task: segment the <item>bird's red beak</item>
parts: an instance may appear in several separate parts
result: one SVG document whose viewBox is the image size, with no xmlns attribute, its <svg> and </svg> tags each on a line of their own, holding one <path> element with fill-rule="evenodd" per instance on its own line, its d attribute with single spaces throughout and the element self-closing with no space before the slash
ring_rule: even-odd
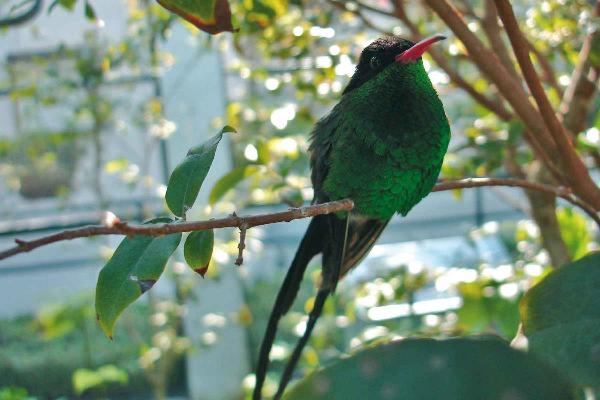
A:
<svg viewBox="0 0 600 400">
<path fill-rule="evenodd" d="M 420 41 L 411 47 L 395 57 L 395 61 L 398 62 L 408 63 L 416 61 L 432 44 L 442 40 L 446 39 L 446 37 L 441 35 L 436 35 L 429 38 L 424 39 Z"/>
</svg>

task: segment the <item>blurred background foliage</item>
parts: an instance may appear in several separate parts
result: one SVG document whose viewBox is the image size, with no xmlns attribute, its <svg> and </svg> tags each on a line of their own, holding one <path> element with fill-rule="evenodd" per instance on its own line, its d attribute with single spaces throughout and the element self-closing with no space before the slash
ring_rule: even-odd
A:
<svg viewBox="0 0 600 400">
<path fill-rule="evenodd" d="M 231 7 L 239 34 L 210 37 L 190 29 L 190 38 L 217 47 L 224 53 L 228 102 L 226 115 L 211 123 L 215 126 L 232 125 L 241 133 L 231 136 L 234 169 L 223 174 L 209 196 L 211 215 L 270 204 L 300 205 L 311 199 L 307 151 L 311 126 L 335 104 L 354 69 L 354 64 L 362 48 L 379 35 L 389 33 L 412 38 L 435 33 L 447 34 L 449 40 L 424 57 L 429 76 L 443 99 L 454 136 L 443 166 L 442 180 L 469 176 L 526 177 L 545 183 L 539 164 L 523 137 L 524 128 L 496 88 L 469 56 L 465 48 L 425 3 L 381 0 L 363 1 L 315 0 L 232 0 Z M 515 335 L 519 324 L 518 303 L 524 291 L 552 269 L 597 248 L 598 233 L 585 215 L 528 192 L 526 201 L 509 198 L 530 217 L 521 221 L 485 223 L 464 238 L 471 244 L 491 236 L 499 240 L 511 259 L 492 263 L 483 259 L 463 265 L 399 265 L 376 278 L 342 283 L 334 299 L 330 299 L 299 366 L 303 373 L 373 341 L 406 336 L 446 337 L 461 334 L 496 334 L 510 341 Z M 189 291 L 187 280 L 178 285 L 181 296 L 167 303 L 157 299 L 128 311 L 121 328 L 135 332 L 136 341 L 118 333 L 110 353 L 92 351 L 104 340 L 92 321 L 89 299 L 45 309 L 35 316 L 0 322 L 0 385 L 0 399 L 27 398 L 25 393 L 7 386 L 22 386 L 41 398 L 61 396 L 128 398 L 148 392 L 147 382 L 152 382 L 155 398 L 163 398 L 169 378 L 174 392 L 183 388 L 181 357 L 188 345 L 180 334 L 180 310 Z M 65 118 L 41 147 L 36 132 L 49 126 L 33 123 L 25 139 L 0 142 L 0 172 L 14 189 L 27 198 L 26 172 L 61 170 L 64 163 L 73 163 L 80 141 L 92 141 L 117 126 L 112 115 L 124 102 L 103 95 L 98 83 L 124 72 L 156 74 L 176 61 L 160 48 L 161 39 L 168 38 L 173 23 L 182 23 L 152 1 L 129 1 L 130 29 L 122 42 L 107 44 L 88 37 L 84 51 L 60 50 L 73 61 L 71 71 L 63 77 L 48 59 L 39 61 L 35 85 L 23 86 L 11 96 L 29 102 L 33 116 L 37 107 L 61 107 Z M 561 109 L 586 32 L 597 28 L 598 16 L 593 14 L 591 2 L 583 0 L 512 1 L 533 52 L 534 62 L 555 109 Z M 272 357 L 276 360 L 266 390 L 274 394 L 278 373 L 304 325 L 319 280 L 318 265 L 314 265 L 292 312 L 284 318 Z M 273 299 L 284 275 L 280 273 L 247 284 L 247 309 L 237 322 L 249 326 L 250 349 L 258 349 Z M 494 48 L 507 67 L 517 70 L 504 37 L 498 43 L 495 29 L 485 20 L 490 17 L 489 0 L 460 0 L 454 5 L 461 10 L 471 32 Z M 592 172 L 600 165 L 600 102 L 595 94 L 588 99 L 589 113 L 568 127 L 577 138 L 577 146 Z M 149 133 L 147 140 L 164 139 L 175 131 L 174 123 L 163 118 L 160 100 L 152 96 L 135 112 L 133 121 Z M 148 190 L 160 189 L 158 182 L 147 182 L 144 167 L 136 171 L 127 159 L 97 161 L 95 172 L 117 174 L 134 187 L 141 184 Z M 424 294 L 460 299 L 455 308 L 439 313 L 416 312 L 411 305 Z M 235 252 L 236 238 L 220 238 L 213 273 Z M 373 310 L 398 304 L 407 305 L 401 317 L 378 321 L 372 318 Z M 68 195 L 69 176 L 57 176 L 58 185 L 29 196 Z M 93 10 L 94 1 L 88 1 L 85 15 L 93 21 L 100 17 Z M 76 1 L 55 1 L 51 5 L 72 9 Z M 598 41 L 590 58 L 597 66 L 600 59 Z M 252 376 L 242 383 L 247 395 L 252 387 Z M 145 326 L 160 322 L 151 336 Z M 99 369 L 112 364 L 119 368 L 103 373 Z M 104 199 L 98 184 L 98 200 Z"/>
</svg>

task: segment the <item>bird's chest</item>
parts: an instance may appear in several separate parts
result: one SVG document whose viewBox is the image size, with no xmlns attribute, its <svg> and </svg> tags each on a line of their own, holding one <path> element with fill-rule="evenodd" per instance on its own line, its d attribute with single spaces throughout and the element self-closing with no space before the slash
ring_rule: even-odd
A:
<svg viewBox="0 0 600 400">
<path fill-rule="evenodd" d="M 429 192 L 436 181 L 449 140 L 449 128 L 442 109 L 442 117 L 435 121 L 434 113 L 425 118 L 421 112 L 407 115 L 400 106 L 373 102 L 374 112 L 366 114 L 353 114 L 359 116 L 340 125 L 337 139 L 332 149 L 330 161 L 330 172 L 325 184 L 325 190 L 334 198 L 351 197 L 355 203 L 355 210 L 360 214 L 383 219 L 390 218 L 396 211 L 404 215 Z"/>
</svg>

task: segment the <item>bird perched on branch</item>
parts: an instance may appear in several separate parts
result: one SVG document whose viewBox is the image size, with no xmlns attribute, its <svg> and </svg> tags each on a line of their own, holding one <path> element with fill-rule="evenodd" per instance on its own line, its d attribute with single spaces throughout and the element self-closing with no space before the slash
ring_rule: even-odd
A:
<svg viewBox="0 0 600 400">
<path fill-rule="evenodd" d="M 332 111 L 317 123 L 312 132 L 311 155 L 312 181 L 314 189 L 314 204 L 347 198 L 354 200 L 355 208 L 349 213 L 317 216 L 312 219 L 292 262 L 274 304 L 260 350 L 253 399 L 259 400 L 268 367 L 270 353 L 275 337 L 279 320 L 290 308 L 297 294 L 307 265 L 315 255 L 322 253 L 322 282 L 315 299 L 305 330 L 289 360 L 280 382 L 275 399 L 280 398 L 291 376 L 296 364 L 329 295 L 335 291 L 338 280 L 359 262 L 369 251 L 393 215 L 399 213 L 404 216 L 424 197 L 430 192 L 438 177 L 450 138 L 450 129 L 442 104 L 425 71 L 421 56 L 433 43 L 442 40 L 444 36 L 434 36 L 416 43 L 393 36 L 378 39 L 366 47 L 362 52 L 356 69 L 339 102 Z"/>
</svg>

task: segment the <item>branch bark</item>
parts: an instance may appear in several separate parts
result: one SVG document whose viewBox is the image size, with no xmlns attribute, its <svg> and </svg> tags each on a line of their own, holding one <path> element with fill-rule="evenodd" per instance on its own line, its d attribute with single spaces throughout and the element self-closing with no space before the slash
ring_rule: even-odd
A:
<svg viewBox="0 0 600 400">
<path fill-rule="evenodd" d="M 499 116 L 502 120 L 507 121 L 511 120 L 513 116 L 511 112 L 505 108 L 502 102 L 491 99 L 482 93 L 476 90 L 475 87 L 465 80 L 456 69 L 452 68 L 450 64 L 441 52 L 434 48 L 430 48 L 428 52 L 437 65 L 447 74 L 451 82 L 466 92 L 478 103 Z M 407 14 L 403 3 L 399 0 L 393 2 L 395 9 L 393 15 L 403 23 L 409 29 L 412 41 L 418 41 L 423 38 L 419 31 L 418 27 L 411 21 Z"/>
<path fill-rule="evenodd" d="M 446 0 L 423 0 L 425 4 L 438 15 L 463 43 L 467 49 L 470 57 L 478 67 L 498 89 L 525 125 L 524 135 L 536 155 L 553 173 L 562 182 L 561 168 L 556 164 L 558 148 L 549 134 L 543 120 L 540 115 L 530 102 L 528 95 L 519 82 L 506 69 L 494 52 L 485 47 L 481 41 L 469 28 L 456 8 Z"/>
<path fill-rule="evenodd" d="M 124 222 L 116 222 L 113 226 L 101 225 L 95 225 L 67 230 L 30 241 L 15 239 L 17 246 L 4 251 L 0 252 L 0 260 L 22 253 L 28 252 L 42 246 L 61 241 L 93 236 L 117 234 L 131 236 L 139 235 L 154 236 L 160 236 L 168 234 L 187 232 L 229 227 L 245 228 L 246 229 L 257 226 L 289 221 L 342 211 L 350 211 L 354 206 L 352 200 L 346 199 L 338 201 L 291 209 L 280 212 L 247 216 L 232 215 L 226 218 L 203 221 L 177 222 L 173 223 L 149 225 L 130 225 Z"/>
<path fill-rule="evenodd" d="M 556 145 L 560 148 L 558 155 L 567 171 L 566 177 L 577 194 L 596 209 L 600 209 L 600 190 L 592 180 L 586 167 L 576 152 L 570 139 L 555 113 L 543 88 L 529 56 L 529 47 L 518 25 L 514 12 L 508 0 L 494 0 L 500 17 L 503 23 L 526 82 L 536 102 L 543 121 Z"/>
<path fill-rule="evenodd" d="M 564 94 L 560 108 L 561 115 L 564 126 L 573 134 L 576 135 L 585 129 L 587 118 L 595 92 L 600 73 L 600 68 L 596 65 L 592 65 L 590 58 L 592 51 L 592 45 L 594 40 L 600 40 L 600 27 L 588 33 L 585 38 L 579 54 L 577 64 L 573 73 L 568 87 Z M 600 1 L 596 1 L 592 15 L 593 19 L 600 17 Z"/>
<path fill-rule="evenodd" d="M 15 239 L 17 245 L 4 251 L 0 252 L 0 260 L 47 245 L 62 241 L 94 236 L 115 234 L 131 236 L 139 235 L 154 236 L 219 228 L 234 227 L 245 230 L 257 226 L 289 221 L 354 209 L 354 203 L 349 198 L 337 201 L 307 206 L 274 213 L 245 216 L 232 215 L 226 218 L 203 221 L 180 222 L 151 225 L 132 225 L 118 221 L 112 226 L 100 225 L 95 225 L 67 230 L 29 241 Z M 590 205 L 574 196 L 570 190 L 528 181 L 521 179 L 499 178 L 468 178 L 460 180 L 443 182 L 436 184 L 431 192 L 437 192 L 458 189 L 491 186 L 517 187 L 544 192 L 564 199 L 583 210 L 600 226 L 600 218 Z"/>
</svg>

